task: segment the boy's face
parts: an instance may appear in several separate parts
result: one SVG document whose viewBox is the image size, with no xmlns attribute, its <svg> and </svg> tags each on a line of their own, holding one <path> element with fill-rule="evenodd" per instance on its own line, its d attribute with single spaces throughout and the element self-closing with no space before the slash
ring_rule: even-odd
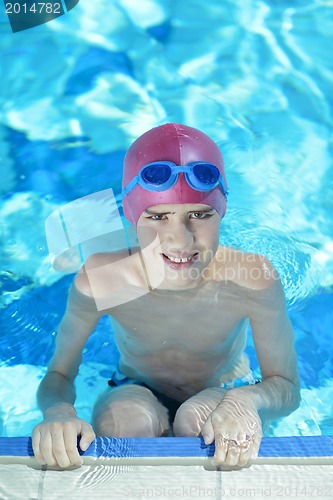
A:
<svg viewBox="0 0 333 500">
<path fill-rule="evenodd" d="M 153 287 L 168 289 L 190 288 L 198 285 L 205 275 L 204 271 L 212 260 L 218 248 L 219 240 L 220 217 L 216 210 L 210 206 L 202 204 L 161 204 L 149 208 L 140 216 L 137 227 L 137 235 L 151 283 Z"/>
</svg>

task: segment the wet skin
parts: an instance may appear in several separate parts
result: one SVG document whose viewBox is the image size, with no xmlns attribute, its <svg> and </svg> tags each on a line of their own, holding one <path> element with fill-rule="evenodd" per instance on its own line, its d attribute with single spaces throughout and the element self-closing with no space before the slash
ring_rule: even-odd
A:
<svg viewBox="0 0 333 500">
<path fill-rule="evenodd" d="M 34 452 L 41 462 L 64 467 L 82 462 L 76 448 L 76 436 L 81 435 L 81 448 L 85 449 L 95 436 L 92 426 L 77 418 L 73 406 L 75 395 L 73 382 L 78 371 L 83 347 L 102 314 L 110 314 L 120 355 L 120 368 L 125 375 L 143 382 L 149 387 L 182 403 L 176 415 L 173 427 L 174 435 L 202 435 L 207 445 L 215 440 L 214 464 L 246 465 L 257 455 L 265 422 L 290 413 L 299 405 L 299 387 L 293 334 L 287 314 L 281 284 L 271 264 L 263 257 L 219 246 L 220 217 L 212 208 L 205 205 L 161 205 L 151 208 L 140 217 L 137 229 L 139 245 L 132 253 L 100 254 L 91 257 L 76 278 L 70 294 L 66 313 L 58 331 L 56 350 L 39 391 L 39 404 L 44 413 L 44 422 L 36 427 L 33 434 Z M 94 412 L 94 428 L 96 433 L 117 436 L 149 436 L 166 434 L 169 425 L 166 410 L 148 388 L 131 385 L 109 390 L 98 399 Z M 245 345 L 248 321 L 250 321 L 263 380 L 261 384 L 228 390 L 222 389 L 219 384 L 247 374 L 250 369 L 242 353 Z M 135 426 L 132 412 L 137 414 Z"/>
</svg>

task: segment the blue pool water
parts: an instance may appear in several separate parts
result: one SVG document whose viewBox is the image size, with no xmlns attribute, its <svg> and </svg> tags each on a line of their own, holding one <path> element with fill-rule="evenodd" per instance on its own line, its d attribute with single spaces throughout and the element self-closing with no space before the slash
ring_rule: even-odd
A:
<svg viewBox="0 0 333 500">
<path fill-rule="evenodd" d="M 44 228 L 45 219 L 58 207 L 83 196 L 111 187 L 119 198 L 123 155 L 130 143 L 147 129 L 168 121 L 182 122 L 203 130 L 219 143 L 224 154 L 230 192 L 228 213 L 221 227 L 221 243 L 264 254 L 271 260 L 281 275 L 295 332 L 302 386 L 303 405 L 291 416 L 274 424 L 271 435 L 313 435 L 333 433 L 332 411 L 333 249 L 332 89 L 333 65 L 331 54 L 333 26 L 333 6 L 321 0 L 285 2 L 198 0 L 82 1 L 66 16 L 36 28 L 13 34 L 2 10 L 0 29 L 0 155 L 1 159 L 0 202 L 0 436 L 29 435 L 33 426 L 40 418 L 35 401 L 36 389 L 52 353 L 56 329 L 64 310 L 67 290 L 74 276 L 55 272 L 50 262 Z M 88 419 L 95 394 L 104 388 L 117 357 L 110 326 L 104 317 L 85 348 L 82 370 L 78 378 L 78 406 L 81 416 Z M 253 366 L 257 366 L 250 335 L 248 349 Z"/>
</svg>

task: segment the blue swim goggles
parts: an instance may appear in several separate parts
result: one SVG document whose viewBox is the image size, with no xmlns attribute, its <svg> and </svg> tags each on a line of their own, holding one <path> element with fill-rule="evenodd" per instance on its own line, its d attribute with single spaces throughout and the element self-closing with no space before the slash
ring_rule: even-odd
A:
<svg viewBox="0 0 333 500">
<path fill-rule="evenodd" d="M 167 161 L 160 161 L 150 163 L 142 167 L 137 176 L 133 178 L 127 186 L 123 189 L 122 194 L 123 198 L 126 196 L 138 185 L 149 191 L 156 192 L 165 191 L 173 187 L 176 183 L 178 179 L 179 173 L 184 173 L 187 184 L 193 189 L 202 192 L 210 191 L 219 186 L 227 199 L 228 191 L 224 179 L 217 167 L 213 164 L 209 162 L 199 161 L 189 163 L 185 166 L 177 166 L 175 163 Z"/>
</svg>

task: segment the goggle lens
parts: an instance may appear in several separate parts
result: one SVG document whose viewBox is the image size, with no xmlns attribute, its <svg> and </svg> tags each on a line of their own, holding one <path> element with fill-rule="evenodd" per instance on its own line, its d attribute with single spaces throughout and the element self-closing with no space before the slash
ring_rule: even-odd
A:
<svg viewBox="0 0 333 500">
<path fill-rule="evenodd" d="M 171 173 L 171 168 L 167 165 L 161 164 L 152 165 L 148 166 L 142 170 L 141 175 L 142 179 L 148 184 L 152 185 L 159 186 L 165 183 L 169 180 Z"/>
<path fill-rule="evenodd" d="M 218 180 L 220 175 L 219 171 L 215 166 L 206 164 L 202 164 L 198 165 L 193 166 L 193 172 L 196 178 L 202 183 L 207 185 L 211 185 L 215 184 Z"/>
</svg>

